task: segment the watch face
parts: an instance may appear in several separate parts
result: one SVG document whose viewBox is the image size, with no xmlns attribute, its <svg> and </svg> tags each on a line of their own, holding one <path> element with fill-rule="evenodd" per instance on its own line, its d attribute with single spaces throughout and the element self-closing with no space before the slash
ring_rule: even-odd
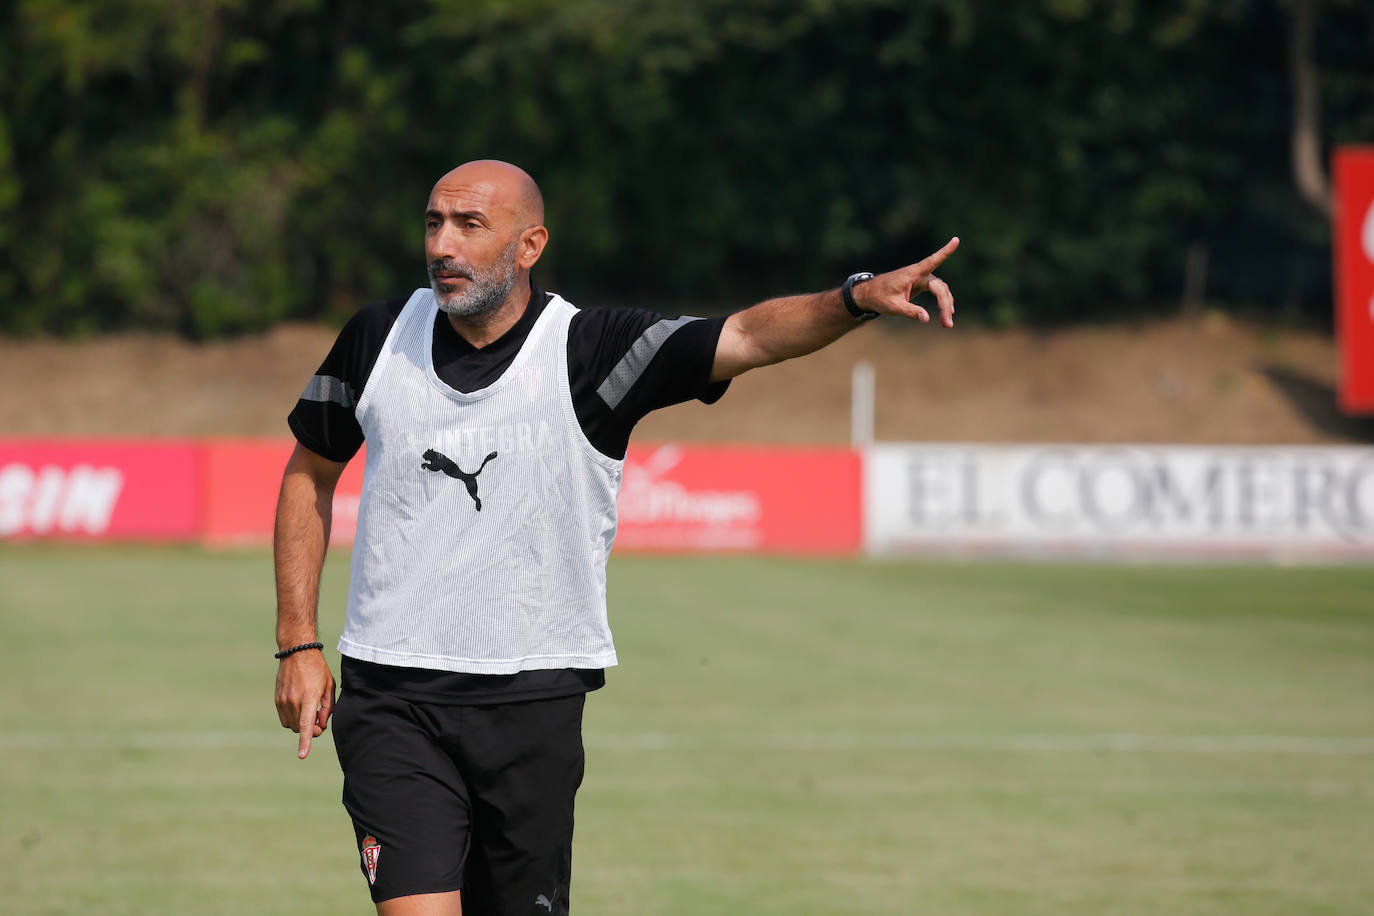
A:
<svg viewBox="0 0 1374 916">
<path fill-rule="evenodd" d="M 874 278 L 874 274 L 870 272 L 859 272 L 847 278 L 841 289 L 843 303 L 847 311 L 856 318 L 862 321 L 871 320 L 880 316 L 876 311 L 859 308 L 853 297 L 852 288 L 859 283 Z"/>
</svg>

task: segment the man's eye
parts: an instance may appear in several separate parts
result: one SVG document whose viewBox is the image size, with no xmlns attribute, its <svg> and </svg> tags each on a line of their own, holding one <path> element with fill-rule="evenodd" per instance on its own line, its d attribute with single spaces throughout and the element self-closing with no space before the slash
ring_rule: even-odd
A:
<svg viewBox="0 0 1374 916">
<path fill-rule="evenodd" d="M 474 220 L 469 220 L 464 223 L 464 228 L 471 230 L 479 229 L 483 226 L 478 222 Z"/>
</svg>

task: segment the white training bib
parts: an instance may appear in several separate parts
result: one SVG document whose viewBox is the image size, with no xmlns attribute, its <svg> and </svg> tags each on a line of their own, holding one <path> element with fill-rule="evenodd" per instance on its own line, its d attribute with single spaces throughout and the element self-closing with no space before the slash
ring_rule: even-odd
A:
<svg viewBox="0 0 1374 916">
<path fill-rule="evenodd" d="M 376 663 L 482 674 L 511 674 L 522 670 L 607 667 L 617 664 L 606 612 L 605 566 L 616 531 L 616 499 L 623 463 L 599 453 L 587 440 L 574 413 L 568 381 L 567 334 L 576 307 L 553 295 L 508 369 L 489 387 L 470 393 L 457 392 L 440 380 L 432 365 L 432 339 L 437 306 L 431 289 L 414 292 L 389 333 L 355 410 L 366 439 L 365 475 L 352 558 L 347 618 L 338 649 L 347 656 Z"/>
</svg>

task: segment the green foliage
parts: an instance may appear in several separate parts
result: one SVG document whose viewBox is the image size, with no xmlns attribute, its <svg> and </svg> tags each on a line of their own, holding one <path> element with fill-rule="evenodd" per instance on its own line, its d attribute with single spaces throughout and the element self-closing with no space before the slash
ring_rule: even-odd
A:
<svg viewBox="0 0 1374 916">
<path fill-rule="evenodd" d="M 419 213 L 431 182 L 454 163 L 486 155 L 526 166 L 545 187 L 552 241 L 539 277 L 583 302 L 744 303 L 766 294 L 827 286 L 853 269 L 896 267 L 958 233 L 967 244 L 947 270 L 967 314 L 1003 322 L 1083 317 L 1176 298 L 1187 245 L 1201 240 L 1214 251 L 1208 293 L 1214 300 L 1327 309 L 1328 227 L 1297 198 L 1289 174 L 1286 8 L 1276 0 L 1043 0 L 1015 5 L 976 0 L 427 0 L 419 4 L 245 0 L 170 5 L 149 0 L 19 0 L 0 13 L 0 330 L 87 333 L 122 327 L 172 328 L 200 337 L 260 328 L 285 318 L 339 318 L 367 300 L 400 294 L 422 282 Z M 1343 143 L 1374 137 L 1374 12 L 1362 4 L 1329 0 L 1317 35 L 1328 135 Z"/>
</svg>

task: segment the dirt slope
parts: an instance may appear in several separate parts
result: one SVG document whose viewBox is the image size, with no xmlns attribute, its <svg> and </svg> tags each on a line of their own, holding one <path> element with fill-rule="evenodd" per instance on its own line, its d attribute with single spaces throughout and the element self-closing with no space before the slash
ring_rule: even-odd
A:
<svg viewBox="0 0 1374 916">
<path fill-rule="evenodd" d="M 640 425 L 639 439 L 843 443 L 849 436 L 849 377 L 854 362 L 867 359 L 877 367 L 877 437 L 885 440 L 1242 443 L 1374 442 L 1374 421 L 1346 418 L 1335 407 L 1336 355 L 1330 338 L 1313 332 L 1279 331 L 1214 315 L 1196 321 L 1170 320 L 1132 326 L 1079 327 L 1042 332 L 869 325 L 815 355 L 741 377 L 722 401 L 710 408 L 694 403 L 659 412 Z M 171 337 L 121 336 L 74 343 L 0 339 L 0 435 L 288 436 L 283 418 L 332 341 L 333 330 L 289 324 L 262 336 L 197 346 Z"/>
</svg>

